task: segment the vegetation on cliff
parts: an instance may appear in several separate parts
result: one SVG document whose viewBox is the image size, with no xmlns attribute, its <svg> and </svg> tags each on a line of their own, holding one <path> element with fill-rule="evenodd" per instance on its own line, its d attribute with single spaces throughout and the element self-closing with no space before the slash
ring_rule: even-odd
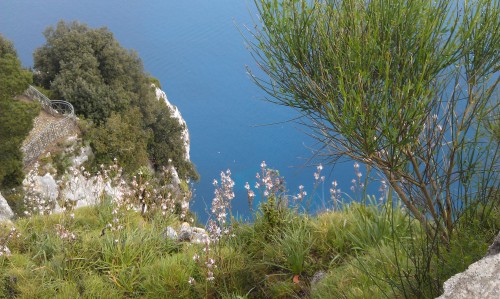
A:
<svg viewBox="0 0 500 299">
<path fill-rule="evenodd" d="M 345 192 L 333 181 L 325 210 L 311 216 L 304 207 L 317 198 L 317 187 L 325 185 L 321 163 L 314 174 L 314 190 L 308 194 L 301 185 L 297 194 L 290 194 L 279 172 L 262 163 L 253 189 L 246 183 L 251 222 L 233 218 L 230 204 L 235 198 L 230 170 L 221 173 L 221 180 L 214 180 L 215 190 L 205 237 L 200 243 L 190 243 L 188 238 L 173 237 L 168 227 L 188 226 L 181 221 L 196 223 L 187 210 L 190 190 L 168 189 L 172 182 L 163 180 L 138 167 L 150 159 L 157 168 L 171 160 L 182 170 L 179 127 L 168 125 L 174 120 L 155 98 L 136 54 L 123 50 L 106 29 L 92 29 L 78 23 L 62 23 L 46 31 L 47 44 L 35 52 L 36 81 L 51 91 L 54 97 L 74 102 L 78 112 L 91 122 L 86 135 L 96 153 L 95 163 L 109 163 L 116 156 L 129 174 L 135 174 L 129 187 L 119 167 L 101 170 L 102 181 L 124 192 L 99 193 L 94 207 L 73 210 L 71 200 L 61 198 L 62 213 L 17 219 L 11 227 L 0 228 L 0 294 L 6 297 L 80 297 L 207 298 L 435 298 L 442 290 L 442 282 L 481 257 L 500 228 L 498 157 L 498 62 L 500 1 L 480 0 L 455 6 L 449 1 L 362 0 L 326 1 L 288 0 L 255 0 L 262 23 L 253 28 L 253 52 L 268 79 L 253 78 L 280 104 L 298 109 L 324 145 L 323 152 L 329 163 L 345 157 L 355 160 L 352 192 Z M 45 214 L 47 202 L 43 197 L 25 198 L 28 206 Z M 369 183 L 380 182 L 380 195 L 367 194 Z M 184 177 L 195 177 L 186 165 Z M 255 198 L 260 200 L 257 211 L 252 210 Z M 369 173 L 362 174 L 360 164 L 365 164 Z M 129 72 L 135 80 L 124 78 Z"/>
<path fill-rule="evenodd" d="M 39 109 L 38 105 L 34 103 L 26 103 L 14 99 L 14 97 L 23 93 L 32 81 L 32 77 L 31 72 L 22 68 L 16 52 L 12 43 L 0 35 L 0 189 L 14 187 L 20 184 L 24 178 L 22 154 L 20 148 L 24 139 L 27 137 L 33 125 L 33 118 L 38 115 Z"/>
<path fill-rule="evenodd" d="M 499 185 L 498 174 L 498 144 L 493 137 L 490 123 L 498 122 L 499 108 L 498 77 L 500 35 L 496 34 L 500 26 L 500 1 L 482 0 L 467 2 L 442 0 L 438 1 L 372 0 L 315 1 L 299 0 L 255 0 L 262 22 L 255 29 L 252 49 L 259 65 L 268 77 L 260 78 L 254 77 L 256 83 L 272 96 L 272 102 L 293 108 L 300 112 L 322 146 L 321 154 L 329 163 L 347 157 L 365 165 L 382 176 L 415 217 L 424 225 L 430 234 L 439 233 L 445 241 L 453 234 L 454 223 L 465 210 L 479 203 L 486 203 L 497 194 Z"/>
<path fill-rule="evenodd" d="M 34 51 L 35 83 L 50 91 L 52 99 L 66 100 L 74 105 L 76 113 L 92 123 L 90 129 L 86 128 L 86 135 L 94 151 L 97 164 L 111 164 L 114 158 L 118 159 L 129 173 L 148 163 L 146 156 L 157 171 L 171 159 L 181 178 L 197 179 L 198 175 L 192 163 L 185 159 L 184 146 L 181 135 L 185 127 L 171 116 L 171 112 L 164 102 L 157 99 L 151 83 L 156 81 L 145 73 L 142 62 L 135 52 L 124 49 L 114 38 L 112 33 L 105 28 L 94 29 L 77 22 L 68 23 L 61 21 L 54 27 L 50 27 L 45 30 L 46 44 Z"/>
<path fill-rule="evenodd" d="M 379 199 L 363 197 L 364 189 L 355 184 L 352 193 L 341 192 L 338 185 L 326 207 L 334 210 L 326 210 L 313 217 L 303 212 L 300 203 L 314 195 L 314 189 L 308 197 L 302 188 L 298 196 L 284 192 L 285 179 L 263 162 L 256 185 L 256 192 L 248 195 L 261 196 L 259 208 L 251 214 L 251 223 L 231 217 L 231 202 L 242 198 L 234 198 L 234 184 L 229 171 L 223 172 L 220 179 L 214 182 L 215 190 L 206 237 L 199 243 L 189 242 L 189 238 L 172 236 L 168 227 L 179 228 L 182 220 L 190 217 L 175 208 L 181 199 L 165 197 L 145 213 L 135 208 L 144 190 L 151 190 L 138 178 L 131 192 L 123 196 L 102 194 L 96 206 L 74 209 L 68 204 L 62 213 L 51 215 L 35 215 L 17 220 L 11 225 L 0 227 L 0 296 L 24 298 L 106 297 L 113 298 L 400 298 L 432 298 L 439 294 L 442 282 L 482 256 L 499 228 L 500 210 L 497 205 L 482 221 L 467 223 L 453 235 L 448 244 L 437 244 L 441 254 L 438 262 L 433 262 L 431 268 L 426 267 L 431 250 L 436 244 L 429 244 L 424 227 L 412 217 L 391 192 L 383 191 Z M 102 174 L 116 186 L 122 185 L 117 167 Z M 347 197 L 359 198 L 360 202 L 342 203 Z M 319 167 L 314 181 L 322 183 Z"/>
</svg>

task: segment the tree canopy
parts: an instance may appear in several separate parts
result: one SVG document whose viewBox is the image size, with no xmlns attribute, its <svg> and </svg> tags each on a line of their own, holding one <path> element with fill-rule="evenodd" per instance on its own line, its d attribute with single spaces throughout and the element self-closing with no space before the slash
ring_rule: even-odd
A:
<svg viewBox="0 0 500 299">
<path fill-rule="evenodd" d="M 84 24 L 73 22 L 68 23 L 61 21 L 54 27 L 50 27 L 45 30 L 46 43 L 34 51 L 35 81 L 43 87 L 50 90 L 55 98 L 65 100 L 73 104 L 76 112 L 98 125 L 89 136 L 93 148 L 96 152 L 98 161 L 109 161 L 112 153 L 117 155 L 116 158 L 127 158 L 119 163 L 130 163 L 126 169 L 132 171 L 140 162 L 144 162 L 143 149 L 147 151 L 148 158 L 156 168 L 163 166 L 167 160 L 172 160 L 182 178 L 198 178 L 192 162 L 184 160 L 185 154 L 181 133 L 184 128 L 176 119 L 172 118 L 169 108 L 164 102 L 157 99 L 151 83 L 157 81 L 145 73 L 142 62 L 136 53 L 123 48 L 108 29 L 104 28 L 93 29 Z M 135 148 L 138 156 L 128 156 L 123 150 Z M 106 134 L 113 140 L 105 141 Z M 134 145 L 129 143 L 134 141 L 133 136 L 137 137 Z M 134 119 L 133 124 L 127 117 Z"/>
<path fill-rule="evenodd" d="M 33 125 L 33 118 L 39 113 L 39 108 L 36 104 L 24 103 L 13 98 L 25 91 L 32 80 L 31 72 L 23 69 L 15 51 L 13 44 L 0 35 L 0 139 L 0 188 L 11 188 L 21 183 L 24 177 L 23 170 L 23 157 L 20 148 L 24 140 L 30 131 Z"/>
<path fill-rule="evenodd" d="M 141 89 L 147 81 L 142 64 L 136 53 L 124 49 L 114 38 L 112 33 L 105 28 L 93 29 L 77 22 L 67 23 L 60 21 L 55 28 L 49 27 L 44 33 L 47 43 L 34 51 L 34 67 L 37 71 L 35 81 L 43 87 L 52 90 L 54 96 L 58 99 L 63 99 L 70 102 L 74 105 L 76 112 L 99 123 L 103 121 L 114 112 L 124 111 L 132 102 L 138 103 Z"/>
</svg>

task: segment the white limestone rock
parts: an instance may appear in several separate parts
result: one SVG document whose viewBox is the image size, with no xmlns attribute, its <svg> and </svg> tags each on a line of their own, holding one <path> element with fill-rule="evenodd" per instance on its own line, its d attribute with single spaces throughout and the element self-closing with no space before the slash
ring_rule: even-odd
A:
<svg viewBox="0 0 500 299">
<path fill-rule="evenodd" d="M 74 167 L 78 167 L 82 165 L 84 162 L 88 161 L 89 157 L 91 157 L 93 154 L 92 150 L 90 146 L 85 146 L 80 148 L 80 153 L 76 156 L 72 158 L 72 164 Z"/>
<path fill-rule="evenodd" d="M 461 273 L 456 274 L 444 283 L 444 293 L 437 299 L 467 299 L 471 298 L 494 299 L 500 298 L 500 253 L 494 249 L 500 246 L 500 232 L 490 249 L 486 257 L 469 266 L 467 270 Z"/>
<path fill-rule="evenodd" d="M 192 243 L 200 244 L 209 242 L 209 237 L 205 229 L 196 227 L 193 227 L 192 229 L 191 242 Z"/>
<path fill-rule="evenodd" d="M 182 223 L 178 236 L 178 240 L 181 241 L 191 241 L 192 230 L 189 224 L 190 223 L 185 222 L 183 223 Z"/>
<path fill-rule="evenodd" d="M 6 200 L 2 195 L 0 192 L 0 222 L 10 221 L 10 219 L 12 219 L 14 215 L 13 211 L 12 210 L 8 204 Z"/>
<path fill-rule="evenodd" d="M 188 242 L 197 244 L 209 242 L 209 237 L 205 229 L 197 227 L 191 227 L 190 223 L 185 222 L 181 224 L 178 232 L 169 226 L 166 229 L 163 233 L 164 237 L 181 242 Z"/>
<path fill-rule="evenodd" d="M 59 190 L 58 185 L 55 179 L 50 173 L 47 173 L 43 176 L 34 176 L 34 186 L 31 187 L 33 191 L 39 194 L 43 197 L 53 201 L 57 200 L 59 194 Z M 27 182 L 26 179 L 23 183 L 25 188 L 27 187 Z"/>
<path fill-rule="evenodd" d="M 167 238 L 172 240 L 176 240 L 178 239 L 178 235 L 176 231 L 170 226 L 169 225 L 163 233 L 164 238 Z"/>
<path fill-rule="evenodd" d="M 155 89 L 157 99 L 159 100 L 163 99 L 171 111 L 171 116 L 177 119 L 181 125 L 183 125 L 185 129 L 184 130 L 181 135 L 184 143 L 185 151 L 185 159 L 189 161 L 190 159 L 190 141 L 189 132 L 187 126 L 187 125 L 180 112 L 178 108 L 170 103 L 165 92 L 153 84 L 152 85 Z"/>
<path fill-rule="evenodd" d="M 173 165 L 169 165 L 167 168 L 171 176 L 171 182 L 172 186 L 174 189 L 178 189 L 180 184 L 181 184 L 181 180 L 180 179 L 177 171 Z"/>
</svg>

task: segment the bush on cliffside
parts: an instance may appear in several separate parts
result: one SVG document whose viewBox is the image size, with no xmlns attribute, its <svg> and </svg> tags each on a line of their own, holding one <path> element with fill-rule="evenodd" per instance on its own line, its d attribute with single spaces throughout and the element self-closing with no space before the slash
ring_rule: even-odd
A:
<svg viewBox="0 0 500 299">
<path fill-rule="evenodd" d="M 114 113 L 107 120 L 105 124 L 93 129 L 91 133 L 92 147 L 96 156 L 96 162 L 99 164 L 112 164 L 115 158 L 119 161 L 126 161 L 127 168 L 124 170 L 129 172 L 139 168 L 140 166 L 148 164 L 147 148 L 148 133 L 135 125 L 140 121 L 141 115 L 137 108 L 133 108 L 122 114 Z"/>
<path fill-rule="evenodd" d="M 38 113 L 39 109 L 38 105 L 18 101 L 13 98 L 24 91 L 32 81 L 31 73 L 22 68 L 16 52 L 11 42 L 5 39 L 0 34 L 0 154 L 0 189 L 13 187 L 21 183 L 24 176 L 22 170 L 23 165 L 22 156 L 20 149 L 22 143 L 30 131 L 33 125 L 33 119 Z"/>
<path fill-rule="evenodd" d="M 98 161 L 108 161 L 110 153 L 118 153 L 118 143 L 110 141 L 103 142 L 102 134 L 110 130 L 111 123 L 115 123 L 121 114 L 122 121 L 131 108 L 136 107 L 139 114 L 133 122 L 128 122 L 127 127 L 135 131 L 135 136 L 141 136 L 131 148 L 140 149 L 141 156 L 145 142 L 148 156 L 155 168 L 160 169 L 168 160 L 172 160 L 181 177 L 197 179 L 197 174 L 191 162 L 184 159 L 185 151 L 181 135 L 184 128 L 178 121 L 170 116 L 170 110 L 164 102 L 157 99 L 154 91 L 151 87 L 151 77 L 145 73 L 142 62 L 135 52 L 124 49 L 107 28 L 94 29 L 77 22 L 66 23 L 62 21 L 55 26 L 45 29 L 46 44 L 34 51 L 34 66 L 36 70 L 35 82 L 45 88 L 50 89 L 55 98 L 69 101 L 74 105 L 76 113 L 95 123 L 97 127 L 89 137 Z M 121 159 L 121 163 L 130 163 L 124 167 L 131 171 L 137 169 L 144 160 L 142 156 L 131 160 Z M 124 132 L 113 131 L 113 136 Z M 123 135 L 116 140 L 129 138 Z"/>
</svg>

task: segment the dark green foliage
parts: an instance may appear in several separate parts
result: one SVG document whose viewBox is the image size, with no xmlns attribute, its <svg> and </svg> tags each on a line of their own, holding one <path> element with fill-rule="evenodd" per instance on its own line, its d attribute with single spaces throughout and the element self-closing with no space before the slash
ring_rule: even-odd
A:
<svg viewBox="0 0 500 299">
<path fill-rule="evenodd" d="M 77 113 L 101 123 L 114 111 L 121 111 L 139 96 L 135 93 L 145 81 L 142 64 L 137 55 L 122 48 L 106 28 L 92 29 L 85 25 L 77 22 L 65 23 L 60 21 L 55 28 L 49 27 L 44 33 L 47 40 L 46 44 L 34 52 L 34 66 L 37 71 L 36 82 L 45 88 L 52 90 L 56 99 L 63 99 L 72 103 L 75 107 Z"/>
<path fill-rule="evenodd" d="M 17 57 L 11 54 L 7 54 L 0 57 L 0 95 L 3 97 L 13 97 L 20 94 L 26 90 L 29 84 L 32 80 L 31 73 L 28 71 L 22 69 L 20 62 Z"/>
<path fill-rule="evenodd" d="M 184 144 L 182 141 L 182 133 L 185 128 L 179 124 L 178 120 L 171 117 L 169 108 L 161 102 L 157 102 L 153 107 L 156 107 L 152 114 L 153 114 L 154 120 L 148 127 L 153 134 L 152 139 L 148 146 L 148 151 L 150 155 L 150 158 L 156 168 L 159 168 L 163 165 L 167 165 L 170 159 L 176 167 L 177 171 L 185 176 L 198 180 L 198 175 L 193 164 L 185 160 L 185 153 Z"/>
<path fill-rule="evenodd" d="M 91 145 L 94 150 L 97 164 L 112 164 L 114 158 L 123 163 L 127 172 L 131 172 L 139 168 L 140 166 L 148 164 L 147 145 L 149 137 L 146 131 L 136 124 L 141 122 L 141 114 L 137 108 L 133 108 L 121 114 L 114 113 L 107 119 L 106 123 L 94 129 L 91 133 Z"/>
<path fill-rule="evenodd" d="M 162 88 L 161 85 L 160 81 L 156 78 L 154 77 L 150 77 L 149 79 L 151 84 L 153 84 L 157 87 L 161 89 Z"/>
<path fill-rule="evenodd" d="M 184 159 L 185 152 L 181 136 L 183 128 L 178 121 L 170 116 L 170 111 L 164 102 L 157 100 L 152 83 L 159 87 L 159 81 L 144 72 L 142 62 L 135 52 L 124 49 L 114 38 L 112 33 L 106 28 L 93 29 L 77 22 L 66 23 L 61 20 L 55 28 L 49 27 L 44 33 L 47 43 L 34 52 L 34 61 L 36 72 L 35 81 L 43 87 L 50 90 L 54 99 L 62 99 L 70 102 L 74 105 L 76 113 L 84 117 L 98 126 L 87 135 L 96 154 L 96 162 L 101 163 L 108 163 L 116 157 L 128 172 L 148 164 L 147 157 L 155 168 L 159 169 L 171 160 L 182 178 L 199 178 L 191 162 Z"/>
<path fill-rule="evenodd" d="M 10 54 L 17 57 L 17 53 L 12 42 L 11 42 L 0 35 L 0 57 L 4 57 L 5 55 Z"/>
<path fill-rule="evenodd" d="M 30 72 L 22 69 L 21 64 L 11 43 L 0 36 L 0 154 L 0 188 L 11 188 L 21 183 L 24 176 L 22 170 L 23 165 L 22 160 L 22 154 L 20 150 L 21 144 L 32 128 L 33 118 L 39 113 L 39 106 L 35 104 L 26 103 L 15 100 L 14 96 L 21 94 L 25 90 L 26 90 L 32 79 Z"/>
<path fill-rule="evenodd" d="M 0 35 L 0 97 L 4 98 L 8 97 L 10 98 L 20 94 L 26 90 L 28 86 L 32 81 L 32 77 L 30 72 L 23 69 L 22 68 L 16 52 L 12 43 Z"/>
</svg>

